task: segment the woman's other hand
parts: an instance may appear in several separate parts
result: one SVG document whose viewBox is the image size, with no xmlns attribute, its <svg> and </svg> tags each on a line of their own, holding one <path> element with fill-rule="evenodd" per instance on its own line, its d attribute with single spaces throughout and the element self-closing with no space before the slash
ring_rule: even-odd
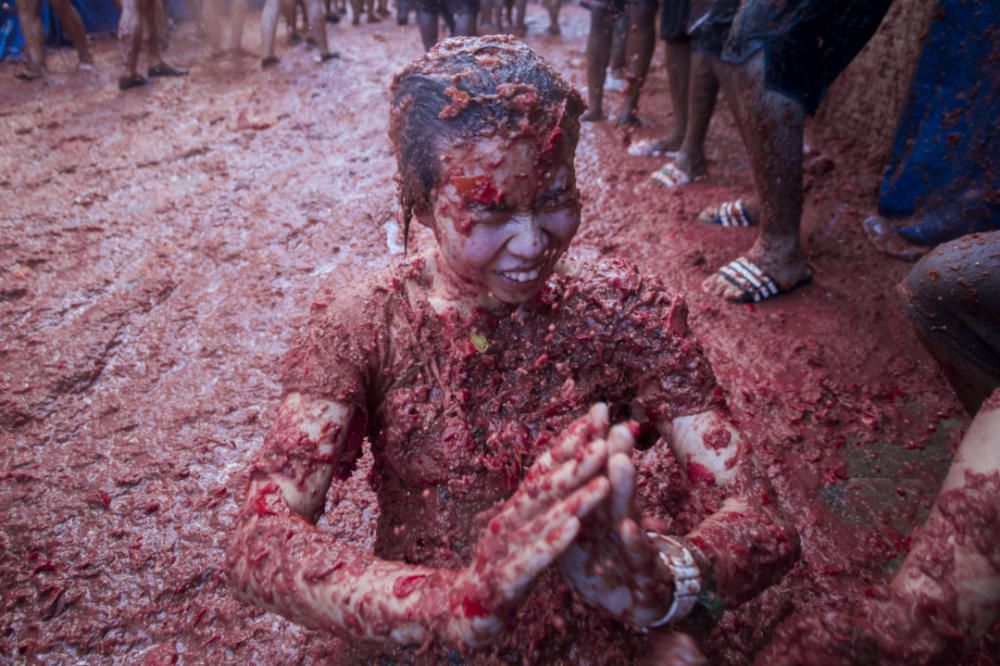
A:
<svg viewBox="0 0 1000 666">
<path fill-rule="evenodd" d="M 663 617 L 671 605 L 673 590 L 672 578 L 659 560 L 659 549 L 639 525 L 634 503 L 635 483 L 635 469 L 631 461 L 633 437 L 627 424 L 619 424 L 609 431 L 607 446 L 609 459 L 607 473 L 611 488 L 608 502 L 587 520 L 580 535 L 559 560 L 559 566 L 567 583 L 583 600 L 619 620 L 640 627 L 646 627 Z"/>
</svg>

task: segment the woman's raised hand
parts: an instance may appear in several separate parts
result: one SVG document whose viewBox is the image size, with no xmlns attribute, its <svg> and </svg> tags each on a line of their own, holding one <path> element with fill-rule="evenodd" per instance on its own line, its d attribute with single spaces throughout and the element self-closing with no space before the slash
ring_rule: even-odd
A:
<svg viewBox="0 0 1000 666">
<path fill-rule="evenodd" d="M 559 566 L 567 583 L 585 601 L 619 620 L 640 627 L 647 626 L 664 616 L 672 602 L 673 582 L 659 561 L 659 550 L 640 527 L 634 503 L 635 471 L 631 458 L 634 442 L 628 425 L 620 424 L 610 429 L 607 441 L 608 458 L 607 475 L 611 485 L 609 501 L 589 517 L 577 539 L 559 559 Z"/>
<path fill-rule="evenodd" d="M 473 562 L 457 575 L 448 592 L 449 628 L 450 640 L 473 646 L 489 643 L 503 630 L 505 617 L 513 610 L 542 570 L 562 556 L 578 536 L 582 520 L 603 503 L 609 494 L 610 484 L 605 474 L 608 461 L 608 413 L 606 405 L 599 404 L 561 433 L 551 448 L 536 459 L 518 490 L 489 522 L 479 537 Z"/>
</svg>

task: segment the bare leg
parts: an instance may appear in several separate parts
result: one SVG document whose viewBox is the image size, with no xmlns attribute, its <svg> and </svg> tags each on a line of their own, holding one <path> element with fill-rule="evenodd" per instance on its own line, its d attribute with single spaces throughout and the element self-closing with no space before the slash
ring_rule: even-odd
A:
<svg viewBox="0 0 1000 666">
<path fill-rule="evenodd" d="M 230 24 L 231 28 L 230 41 L 230 50 L 240 53 L 243 53 L 242 42 L 242 37 L 246 16 L 248 11 L 247 0 L 232 0 L 230 7 Z"/>
<path fill-rule="evenodd" d="M 749 155 L 760 208 L 760 231 L 757 241 L 745 256 L 773 279 L 781 290 L 791 289 L 810 275 L 810 270 L 803 260 L 799 238 L 803 196 L 802 187 L 802 149 L 805 114 L 803 107 L 784 95 L 767 88 L 765 82 L 764 53 L 763 49 L 740 65 L 720 64 L 717 70 L 742 132 L 744 143 Z M 738 299 L 741 291 L 717 273 L 704 282 L 703 288 L 709 292 L 730 300 Z"/>
<path fill-rule="evenodd" d="M 513 30 L 516 35 L 523 36 L 527 34 L 526 17 L 526 4 L 527 0 L 514 0 L 514 9 Z"/>
<path fill-rule="evenodd" d="M 186 70 L 177 69 L 171 66 L 164 61 L 160 47 L 160 33 L 158 29 L 157 0 L 139 0 L 139 5 L 141 9 L 141 19 L 146 38 L 147 50 L 147 60 L 150 65 L 147 72 L 150 77 L 163 77 L 182 76 L 187 74 Z"/>
<path fill-rule="evenodd" d="M 476 14 L 471 12 L 462 12 L 456 14 L 454 18 L 455 22 L 454 32 L 456 36 L 476 36 L 477 32 L 476 23 Z"/>
<path fill-rule="evenodd" d="M 52 7 L 78 53 L 79 63 L 89 65 L 93 64 L 93 58 L 90 52 L 83 23 L 79 15 L 68 0 L 51 0 Z"/>
<path fill-rule="evenodd" d="M 169 47 L 169 19 L 166 11 L 165 0 L 154 0 L 154 17 L 155 33 L 158 40 L 158 47 L 160 51 L 166 51 Z"/>
<path fill-rule="evenodd" d="M 125 76 L 119 78 L 119 89 L 126 90 L 146 83 L 146 79 L 138 74 L 138 59 L 142 41 L 143 27 L 141 9 L 139 3 L 144 0 L 122 0 L 122 11 L 119 22 L 118 36 L 126 72 Z"/>
<path fill-rule="evenodd" d="M 489 22 L 491 25 L 495 26 L 495 32 L 502 32 L 503 28 L 503 4 L 504 0 L 495 0 L 491 4 L 491 16 Z"/>
<path fill-rule="evenodd" d="M 559 17 L 561 6 L 561 0 L 544 0 L 544 4 L 549 14 L 550 22 L 548 29 L 548 33 L 551 35 L 557 35 L 561 33 L 561 30 L 559 24 Z"/>
<path fill-rule="evenodd" d="M 922 343 L 938 362 L 959 398 L 970 414 L 975 414 L 990 394 L 1000 387 L 1000 231 L 967 235 L 959 239 L 940 245 L 915 265 L 900 287 L 904 305 Z"/>
<path fill-rule="evenodd" d="M 679 149 L 684 140 L 687 131 L 689 88 L 691 84 L 691 45 L 689 40 L 666 43 L 666 60 L 670 93 L 674 118 L 674 129 L 672 134 L 666 138 L 662 150 L 673 151 Z"/>
<path fill-rule="evenodd" d="M 687 110 L 686 115 L 686 131 L 675 164 L 692 179 L 705 175 L 707 171 L 707 160 L 705 156 L 705 143 L 718 96 L 719 82 L 714 69 L 711 56 L 703 53 L 693 53 L 691 60 Z"/>
<path fill-rule="evenodd" d="M 263 55 L 261 63 L 264 68 L 278 63 L 278 59 L 275 54 L 274 43 L 279 14 L 282 10 L 287 16 L 291 10 L 292 21 L 289 25 L 291 29 L 295 31 L 294 7 L 293 0 L 266 0 L 263 10 L 261 22 L 262 30 Z"/>
<path fill-rule="evenodd" d="M 486 33 L 491 34 L 495 31 L 496 27 L 493 22 L 493 5 L 496 0 L 481 0 L 480 7 L 480 23 Z"/>
<path fill-rule="evenodd" d="M 638 124 L 637 110 L 640 92 L 647 75 L 655 46 L 656 32 L 655 26 L 658 4 L 644 1 L 635 1 L 629 4 L 630 30 L 626 41 L 627 85 L 623 106 L 617 120 L 618 125 L 629 125 Z"/>
<path fill-rule="evenodd" d="M 605 120 L 603 108 L 603 89 L 607 68 L 610 58 L 610 50 L 614 21 L 618 18 L 613 11 L 602 7 L 591 9 L 591 21 L 586 50 L 588 93 L 588 109 L 580 120 L 591 122 Z"/>
<path fill-rule="evenodd" d="M 284 19 L 287 27 L 287 43 L 291 45 L 296 45 L 302 43 L 302 38 L 299 32 L 297 18 L 299 3 L 295 0 L 279 0 L 280 12 Z"/>
<path fill-rule="evenodd" d="M 326 26 L 324 18 L 324 13 L 321 0 L 307 0 L 306 7 L 307 5 L 308 16 L 313 38 L 320 51 L 319 59 L 325 61 L 339 56 L 340 55 L 329 50 L 326 31 Z"/>
<path fill-rule="evenodd" d="M 44 75 L 45 68 L 44 31 L 39 15 L 39 6 L 40 0 L 19 0 L 17 6 L 20 23 L 24 37 L 27 60 L 25 70 L 19 77 L 25 79 L 35 79 Z"/>
<path fill-rule="evenodd" d="M 204 0 L 202 4 L 202 16 L 206 39 L 209 45 L 211 56 L 219 56 L 223 51 L 222 44 L 221 0 Z"/>
<path fill-rule="evenodd" d="M 627 76 L 625 72 L 626 62 L 626 46 L 631 23 L 630 13 L 624 12 L 615 20 L 612 32 L 612 37 L 611 52 L 609 66 L 611 72 L 614 77 L 624 80 Z"/>
<path fill-rule="evenodd" d="M 428 50 L 436 44 L 438 40 L 439 20 L 437 13 L 418 8 L 417 11 L 417 23 L 421 37 L 425 50 Z"/>
</svg>

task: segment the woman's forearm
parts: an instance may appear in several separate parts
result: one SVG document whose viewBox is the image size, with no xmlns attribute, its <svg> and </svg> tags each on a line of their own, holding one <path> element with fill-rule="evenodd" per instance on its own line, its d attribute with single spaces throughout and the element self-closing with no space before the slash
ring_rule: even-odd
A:
<svg viewBox="0 0 1000 666">
<path fill-rule="evenodd" d="M 684 538 L 697 547 L 704 573 L 715 593 L 721 597 L 730 608 L 751 598 L 778 581 L 798 558 L 799 544 L 797 533 L 780 515 L 778 511 L 749 505 L 741 499 L 731 498 L 726 500 L 721 510 L 707 518 Z"/>
<path fill-rule="evenodd" d="M 452 642 L 447 580 L 454 573 L 381 560 L 347 546 L 338 538 L 317 528 L 289 510 L 276 484 L 261 483 L 253 486 L 228 551 L 229 574 L 234 585 L 243 596 L 259 605 L 305 626 L 332 631 L 356 638 L 416 645 L 436 639 Z"/>
</svg>

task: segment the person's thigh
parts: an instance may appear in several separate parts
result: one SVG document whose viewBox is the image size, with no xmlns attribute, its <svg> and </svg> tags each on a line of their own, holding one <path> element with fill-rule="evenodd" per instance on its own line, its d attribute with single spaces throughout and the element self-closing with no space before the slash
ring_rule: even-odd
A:
<svg viewBox="0 0 1000 666">
<path fill-rule="evenodd" d="M 956 240 L 939 246 L 916 264 L 902 286 L 911 315 L 927 334 L 953 345 L 996 374 L 1000 374 L 1000 231 L 968 235 Z"/>
</svg>

